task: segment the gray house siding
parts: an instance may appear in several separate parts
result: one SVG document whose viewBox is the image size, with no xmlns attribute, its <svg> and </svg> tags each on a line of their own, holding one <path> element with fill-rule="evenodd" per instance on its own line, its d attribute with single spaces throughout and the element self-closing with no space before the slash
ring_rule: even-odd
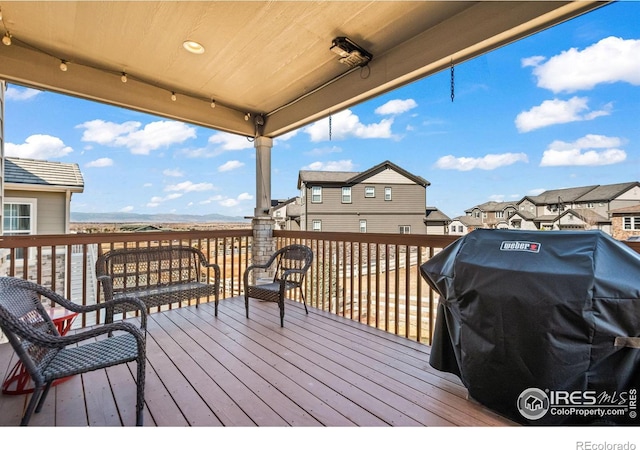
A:
<svg viewBox="0 0 640 450">
<path fill-rule="evenodd" d="M 63 234 L 67 232 L 65 229 L 66 218 L 64 216 L 66 209 L 66 194 L 63 192 L 48 192 L 5 190 L 5 200 L 10 201 L 14 198 L 25 198 L 36 199 L 37 203 L 36 220 L 36 234 Z"/>
<path fill-rule="evenodd" d="M 341 173 L 301 171 L 298 187 L 301 191 L 301 228 L 312 232 L 314 221 L 321 221 L 321 230 L 327 232 L 362 232 L 361 221 L 366 221 L 366 233 L 400 233 L 400 227 L 411 227 L 402 231 L 414 234 L 426 234 L 427 228 L 424 223 L 426 202 L 426 187 L 430 182 L 409 173 L 387 161 L 364 172 L 345 172 Z M 313 187 L 321 187 L 321 201 L 313 201 Z M 350 201 L 343 201 L 343 188 L 350 188 Z"/>
</svg>

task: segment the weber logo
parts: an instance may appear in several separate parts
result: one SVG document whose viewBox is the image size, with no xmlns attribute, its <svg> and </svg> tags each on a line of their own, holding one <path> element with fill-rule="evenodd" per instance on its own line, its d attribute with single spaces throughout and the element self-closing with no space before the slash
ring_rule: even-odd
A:
<svg viewBox="0 0 640 450">
<path fill-rule="evenodd" d="M 501 251 L 519 251 L 526 252 L 539 253 L 541 244 L 533 242 L 523 241 L 502 241 L 500 248 Z"/>
</svg>

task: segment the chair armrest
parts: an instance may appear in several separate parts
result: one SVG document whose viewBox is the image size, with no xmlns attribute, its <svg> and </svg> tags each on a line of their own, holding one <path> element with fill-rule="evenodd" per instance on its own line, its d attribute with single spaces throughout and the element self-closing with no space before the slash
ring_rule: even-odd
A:
<svg viewBox="0 0 640 450">
<path fill-rule="evenodd" d="M 101 284 L 103 289 L 105 300 L 109 300 L 113 299 L 113 285 L 111 277 L 107 275 L 102 275 L 97 277 L 98 282 Z"/>
<path fill-rule="evenodd" d="M 72 302 L 53 291 L 41 285 L 35 285 L 33 288 L 40 294 L 70 311 L 78 313 L 84 313 L 96 311 L 114 306 L 120 304 L 133 304 L 140 310 L 142 329 L 146 329 L 146 325 L 147 321 L 146 314 L 147 313 L 145 304 L 137 298 L 133 297 L 123 297 L 116 299 L 111 299 L 104 302 L 91 305 L 82 305 Z"/>
<path fill-rule="evenodd" d="M 89 329 L 69 335 L 63 336 L 55 335 L 47 333 L 34 329 L 27 325 L 22 326 L 14 323 L 8 325 L 11 331 L 25 339 L 39 346 L 50 348 L 62 348 L 71 345 L 106 334 L 110 334 L 116 331 L 123 331 L 134 335 L 139 345 L 145 346 L 146 336 L 141 329 L 130 323 L 124 322 L 116 322 Z"/>
</svg>

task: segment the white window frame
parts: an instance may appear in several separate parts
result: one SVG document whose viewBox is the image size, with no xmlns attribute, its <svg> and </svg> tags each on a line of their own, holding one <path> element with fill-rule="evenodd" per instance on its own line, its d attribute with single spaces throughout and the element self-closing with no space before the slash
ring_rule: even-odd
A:
<svg viewBox="0 0 640 450">
<path fill-rule="evenodd" d="M 311 203 L 322 203 L 322 187 L 320 186 L 312 186 L 311 189 Z"/>
<path fill-rule="evenodd" d="M 342 187 L 342 195 L 341 200 L 342 198 L 342 203 L 352 203 L 352 196 L 351 187 Z"/>
<path fill-rule="evenodd" d="M 373 186 L 365 186 L 364 191 L 364 197 L 367 198 L 375 198 L 375 187 Z"/>
<path fill-rule="evenodd" d="M 2 229 L 3 235 L 10 236 L 15 236 L 37 234 L 37 198 L 6 197 L 3 204 Z M 4 226 L 6 215 L 3 208 L 8 205 L 30 205 L 29 224 L 29 230 L 27 231 L 5 230 Z M 23 260 L 22 249 L 16 249 L 16 256 L 18 265 Z M 32 259 L 35 249 L 29 249 L 28 259 Z"/>
<path fill-rule="evenodd" d="M 359 229 L 361 233 L 366 233 L 367 231 L 367 220 L 365 219 L 360 219 L 359 222 Z"/>
<path fill-rule="evenodd" d="M 392 188 L 390 187 L 385 187 L 384 190 L 384 200 L 387 201 L 391 201 L 392 199 Z"/>
<path fill-rule="evenodd" d="M 6 197 L 3 206 L 3 220 L 2 227 L 4 235 L 26 235 L 35 234 L 37 229 L 37 199 L 33 198 L 28 198 Z M 13 230 L 6 230 L 4 226 L 6 218 L 4 208 L 9 205 L 29 205 L 30 209 L 29 220 L 29 231 Z"/>
<path fill-rule="evenodd" d="M 496 211 L 495 213 L 495 217 L 498 218 L 504 218 L 504 211 Z"/>
<path fill-rule="evenodd" d="M 623 229 L 626 230 L 640 230 L 640 216 L 623 216 Z"/>
<path fill-rule="evenodd" d="M 400 225 L 399 228 L 399 234 L 411 234 L 411 226 L 409 225 Z"/>
<path fill-rule="evenodd" d="M 317 220 L 312 220 L 312 231 L 322 231 L 322 222 L 323 221 L 315 219 Z"/>
</svg>

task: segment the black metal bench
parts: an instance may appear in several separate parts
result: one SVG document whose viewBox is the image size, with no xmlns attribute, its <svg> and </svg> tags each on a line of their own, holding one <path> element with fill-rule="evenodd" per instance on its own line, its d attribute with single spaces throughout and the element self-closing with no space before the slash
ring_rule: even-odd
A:
<svg viewBox="0 0 640 450">
<path fill-rule="evenodd" d="M 176 245 L 174 246 L 164 246 L 117 249 L 109 251 L 100 256 L 96 263 L 96 272 L 98 280 L 102 286 L 105 301 L 122 297 L 134 297 L 139 299 L 149 308 L 192 300 L 196 300 L 196 307 L 200 302 L 200 298 L 215 296 L 215 313 L 217 317 L 220 282 L 220 270 L 217 264 L 209 262 L 200 250 L 191 246 Z M 126 303 L 107 309 L 105 322 L 112 323 L 114 314 L 129 312 Z M 213 270 L 214 282 L 207 280 L 210 275 L 210 269 Z"/>
</svg>

